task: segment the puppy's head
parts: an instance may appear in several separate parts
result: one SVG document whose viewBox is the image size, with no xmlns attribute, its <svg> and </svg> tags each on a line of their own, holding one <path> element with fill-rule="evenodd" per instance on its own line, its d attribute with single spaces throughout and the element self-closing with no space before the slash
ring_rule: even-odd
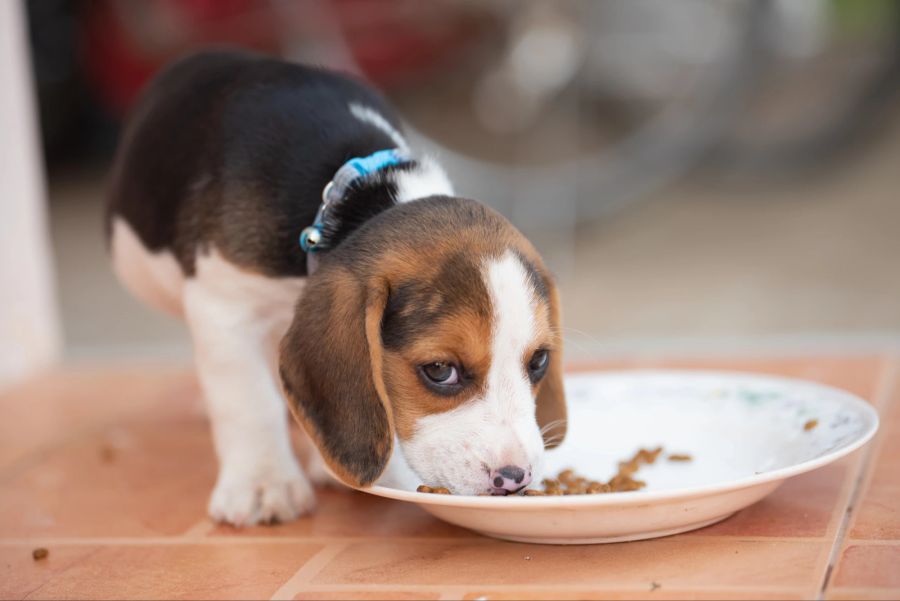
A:
<svg viewBox="0 0 900 601">
<path fill-rule="evenodd" d="M 424 482 L 463 494 L 511 492 L 538 478 L 544 449 L 560 443 L 566 431 L 559 331 L 559 304 L 555 286 L 533 247 L 503 217 L 471 200 L 433 198 L 399 205 L 370 220 L 327 256 L 309 281 L 281 347 L 280 370 L 291 410 L 316 442 L 329 467 L 349 485 L 364 486 L 373 483 L 386 467 L 396 436 L 410 465 Z"/>
</svg>

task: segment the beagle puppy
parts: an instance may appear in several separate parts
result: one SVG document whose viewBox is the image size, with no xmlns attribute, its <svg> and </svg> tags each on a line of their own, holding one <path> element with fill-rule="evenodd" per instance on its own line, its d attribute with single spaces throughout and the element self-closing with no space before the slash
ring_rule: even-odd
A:
<svg viewBox="0 0 900 601">
<path fill-rule="evenodd" d="M 561 443 L 567 426 L 562 382 L 558 295 L 553 281 L 532 245 L 504 217 L 474 201 L 456 197 L 444 172 L 433 160 L 410 151 L 395 115 L 376 92 L 347 76 L 238 51 L 214 51 L 193 55 L 170 66 L 150 84 L 128 120 L 113 167 L 107 226 L 114 269 L 125 286 L 146 303 L 185 319 L 191 333 L 198 371 L 211 423 L 220 472 L 208 507 L 212 518 L 238 525 L 294 519 L 315 505 L 310 480 L 328 471 L 352 487 L 366 487 L 380 479 L 393 455 L 400 453 L 422 482 L 466 495 L 512 493 L 539 479 L 544 449 Z M 317 448 L 325 465 L 302 470 L 292 450 L 285 403 Z"/>
</svg>

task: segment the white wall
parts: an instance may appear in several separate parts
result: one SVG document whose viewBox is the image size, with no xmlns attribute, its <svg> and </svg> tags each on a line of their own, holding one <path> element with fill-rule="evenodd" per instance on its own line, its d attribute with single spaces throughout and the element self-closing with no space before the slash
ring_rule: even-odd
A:
<svg viewBox="0 0 900 601">
<path fill-rule="evenodd" d="M 18 0 L 0 0 L 0 386 L 52 364 L 59 357 L 61 337 L 53 281 L 47 230 L 44 174 L 40 155 L 33 85 L 30 68 L 24 7 Z"/>
</svg>

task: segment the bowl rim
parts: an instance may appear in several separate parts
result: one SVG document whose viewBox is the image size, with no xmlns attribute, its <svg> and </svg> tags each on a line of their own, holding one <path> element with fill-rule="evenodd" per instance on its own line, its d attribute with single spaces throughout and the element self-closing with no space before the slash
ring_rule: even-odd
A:
<svg viewBox="0 0 900 601">
<path fill-rule="evenodd" d="M 758 380 L 819 391 L 837 398 L 859 412 L 868 423 L 868 428 L 858 437 L 822 456 L 771 471 L 717 483 L 680 489 L 607 493 L 595 495 L 545 496 L 526 497 L 521 495 L 496 497 L 463 495 L 440 495 L 410 491 L 379 485 L 356 488 L 360 491 L 382 497 L 419 504 L 478 509 L 523 510 L 548 508 L 557 509 L 563 508 L 642 505 L 662 501 L 677 501 L 726 493 L 782 480 L 808 472 L 833 462 L 859 449 L 871 440 L 879 429 L 880 421 L 876 408 L 859 396 L 843 389 L 802 379 L 752 372 L 697 369 L 649 369 L 640 368 L 621 370 L 581 370 L 565 373 L 565 379 L 595 376 L 608 377 L 661 377 L 684 376 L 692 378 L 717 378 Z"/>
</svg>

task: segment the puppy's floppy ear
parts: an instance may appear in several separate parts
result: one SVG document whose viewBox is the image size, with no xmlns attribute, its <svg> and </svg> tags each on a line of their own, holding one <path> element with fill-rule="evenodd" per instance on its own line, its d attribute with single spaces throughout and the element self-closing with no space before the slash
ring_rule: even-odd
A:
<svg viewBox="0 0 900 601">
<path fill-rule="evenodd" d="M 536 417 L 538 425 L 542 430 L 546 448 L 553 448 L 561 444 L 566 434 L 567 428 L 567 410 L 563 385 L 562 368 L 562 347 L 560 307 L 559 296 L 556 287 L 551 281 L 548 286 L 550 325 L 557 339 L 555 349 L 550 355 L 550 364 L 544 377 L 539 385 L 536 401 Z"/>
<path fill-rule="evenodd" d="M 291 411 L 314 441 L 330 469 L 349 486 L 366 486 L 372 484 L 383 472 L 391 455 L 394 436 L 392 414 L 382 378 L 382 349 L 380 325 L 387 299 L 387 284 L 373 279 L 367 282 L 361 281 L 344 268 L 334 267 L 321 270 L 309 279 L 290 328 L 281 343 L 280 370 L 283 386 Z"/>
</svg>

